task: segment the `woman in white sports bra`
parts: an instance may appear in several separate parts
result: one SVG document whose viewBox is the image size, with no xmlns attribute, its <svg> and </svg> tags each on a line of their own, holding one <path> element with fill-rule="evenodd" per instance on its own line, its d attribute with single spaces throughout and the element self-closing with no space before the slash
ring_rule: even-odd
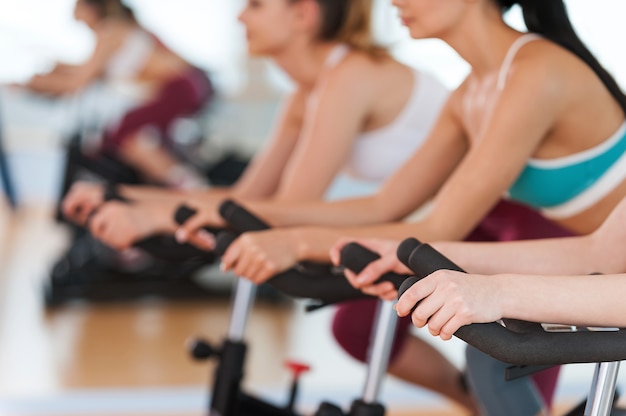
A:
<svg viewBox="0 0 626 416">
<path fill-rule="evenodd" d="M 216 207 L 224 198 L 233 197 L 242 200 L 264 200 L 280 204 L 298 201 L 322 199 L 329 185 L 341 170 L 359 178 L 376 181 L 384 180 L 417 149 L 433 125 L 448 96 L 448 90 L 434 77 L 403 65 L 392 58 L 386 50 L 373 42 L 370 32 L 371 0 L 346 1 L 322 0 L 250 0 L 240 16 L 241 22 L 245 25 L 249 54 L 272 58 L 295 82 L 295 91 L 288 97 L 272 138 L 258 155 L 233 187 L 216 188 L 180 194 L 140 187 L 120 187 L 119 191 L 124 197 L 137 201 L 144 201 L 147 210 L 154 210 L 155 215 L 142 217 L 153 223 L 145 224 L 128 220 L 135 226 L 116 226 L 107 233 L 95 232 L 113 246 L 126 247 L 147 234 L 175 227 L 171 214 L 180 202 L 192 198 L 203 205 Z M 64 213 L 82 223 L 94 207 L 102 202 L 102 187 L 80 184 L 70 193 L 64 203 Z M 136 203 L 131 207 L 108 204 L 93 218 L 92 224 L 108 223 L 115 210 L 141 212 L 143 207 Z M 106 240 L 108 234 L 115 235 L 115 239 Z"/>
<path fill-rule="evenodd" d="M 573 31 L 562 0 L 520 0 L 529 31 L 539 35 L 526 35 L 511 28 L 502 20 L 502 12 L 518 2 L 513 0 L 393 0 L 413 38 L 440 38 L 455 49 L 471 66 L 471 73 L 449 99 L 437 123 L 418 152 L 388 180 L 375 196 L 327 203 L 292 204 L 288 207 L 268 206 L 262 203 L 245 203 L 247 208 L 276 226 L 290 227 L 245 235 L 235 242 L 223 258 L 226 267 L 258 283 L 302 260 L 337 261 L 339 249 L 348 241 L 357 240 L 383 254 L 381 260 L 374 262 L 358 276 L 348 275 L 355 286 L 369 293 L 391 299 L 397 295 L 390 285 L 371 285 L 384 271 L 405 270 L 394 255 L 398 242 L 411 235 L 423 241 L 456 240 L 464 238 L 502 195 L 508 195 L 548 212 L 557 223 L 577 233 L 589 233 L 596 229 L 626 194 L 626 173 L 622 153 L 626 99 L 614 80 L 598 63 Z M 396 362 L 409 374 L 421 371 L 412 343 L 403 349 Z M 204 224 L 210 224 L 213 218 L 208 214 L 184 226 L 180 235 L 202 247 L 204 242 L 194 233 Z M 417 221 L 389 223 L 404 217 L 431 199 L 432 204 Z M 583 182 L 567 183 L 564 172 L 574 172 Z M 520 407 L 520 411 L 538 412 L 544 402 L 536 401 L 530 408 Z M 565 206 L 587 192 L 584 201 Z M 300 224 L 320 224 L 316 227 L 293 228 Z M 393 241 L 361 240 L 370 236 Z M 536 186 L 534 178 L 544 178 Z M 516 414 L 511 410 L 501 414 Z"/>
<path fill-rule="evenodd" d="M 99 151 L 115 156 L 138 170 L 147 181 L 174 187 L 183 187 L 201 184 L 201 180 L 175 158 L 171 151 L 171 141 L 168 135 L 169 125 L 179 117 L 193 114 L 203 107 L 213 93 L 211 84 L 205 72 L 195 67 L 166 46 L 137 22 L 132 10 L 119 0 L 76 0 L 74 13 L 75 19 L 86 24 L 95 33 L 96 43 L 93 53 L 87 61 L 79 65 L 58 65 L 49 73 L 35 76 L 24 85 L 31 90 L 48 95 L 60 95 L 78 91 L 100 77 L 110 83 L 139 87 L 141 98 L 117 123 L 106 127 Z"/>
</svg>

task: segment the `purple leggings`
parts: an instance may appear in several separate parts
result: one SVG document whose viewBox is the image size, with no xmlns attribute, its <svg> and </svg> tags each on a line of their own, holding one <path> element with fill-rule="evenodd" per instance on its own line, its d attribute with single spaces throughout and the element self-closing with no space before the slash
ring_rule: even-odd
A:
<svg viewBox="0 0 626 416">
<path fill-rule="evenodd" d="M 190 115 L 198 111 L 207 101 L 213 93 L 211 82 L 205 73 L 199 69 L 191 67 L 188 71 L 164 83 L 151 100 L 127 112 L 117 126 L 108 129 L 105 134 L 103 146 L 104 150 L 114 154 L 124 142 L 130 138 L 141 129 L 147 127 L 155 128 L 160 134 L 161 144 L 167 148 L 171 145 L 168 135 L 168 130 L 172 122 L 182 116 Z"/>
<path fill-rule="evenodd" d="M 571 232 L 567 231 L 546 219 L 534 211 L 522 205 L 507 201 L 500 201 L 467 239 L 467 241 L 505 241 L 572 236 Z M 367 355 L 372 326 L 375 316 L 377 300 L 371 299 L 366 299 L 344 303 L 339 306 L 334 317 L 332 329 L 336 340 L 346 352 L 356 359 L 365 362 Z M 554 367 L 532 375 L 547 406 L 551 407 L 560 367 Z M 399 318 L 391 353 L 390 361 L 391 363 L 403 347 L 411 326 L 411 317 Z"/>
</svg>

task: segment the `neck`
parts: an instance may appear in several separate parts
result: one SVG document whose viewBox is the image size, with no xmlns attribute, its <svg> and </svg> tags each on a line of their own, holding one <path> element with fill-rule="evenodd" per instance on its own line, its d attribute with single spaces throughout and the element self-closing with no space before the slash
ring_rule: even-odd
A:
<svg viewBox="0 0 626 416">
<path fill-rule="evenodd" d="M 322 71 L 327 58 L 332 49 L 338 44 L 336 43 L 313 43 L 309 42 L 294 42 L 292 45 L 273 57 L 275 61 L 289 76 L 292 80 L 305 89 L 313 89 Z"/>
<path fill-rule="evenodd" d="M 473 14 L 464 19 L 458 27 L 440 38 L 447 43 L 465 60 L 471 65 L 473 74 L 480 77 L 499 69 L 512 43 L 519 37 L 520 33 L 505 24 L 498 10 L 475 10 Z"/>
</svg>

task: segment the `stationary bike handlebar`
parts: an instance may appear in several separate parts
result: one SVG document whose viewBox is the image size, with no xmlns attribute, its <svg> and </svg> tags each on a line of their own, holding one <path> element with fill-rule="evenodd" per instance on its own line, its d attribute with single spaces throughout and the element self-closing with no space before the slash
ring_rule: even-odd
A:
<svg viewBox="0 0 626 416">
<path fill-rule="evenodd" d="M 485 353 L 501 361 L 518 365 L 553 365 L 573 363 L 602 362 L 620 361 L 626 359 L 626 331 L 621 330 L 609 331 L 555 332 L 538 331 L 517 332 L 494 322 L 490 323 L 466 325 L 458 329 L 454 335 Z M 399 289 L 399 296 L 418 281 L 439 269 L 454 270 L 464 272 L 462 269 L 428 244 L 424 244 L 415 239 L 406 239 L 398 248 L 398 258 L 416 274 L 406 279 Z"/>
<path fill-rule="evenodd" d="M 291 297 L 316 299 L 328 304 L 355 299 L 367 298 L 372 297 L 356 289 L 342 276 L 334 273 L 330 265 L 310 262 L 301 262 L 296 267 L 276 275 L 266 282 L 270 285 Z M 221 256 L 240 233 L 251 231 L 262 231 L 270 228 L 267 223 L 231 200 L 226 200 L 219 206 L 219 211 L 231 230 L 220 232 L 216 237 L 215 253 Z M 347 245 L 341 253 L 341 264 L 356 272 L 360 271 L 370 262 L 379 257 L 379 255 L 353 243 Z M 185 206 L 180 206 L 175 215 L 175 219 L 180 225 L 195 214 L 194 210 Z M 389 274 L 379 280 L 391 281 L 397 289 L 404 280 L 405 276 Z"/>
</svg>

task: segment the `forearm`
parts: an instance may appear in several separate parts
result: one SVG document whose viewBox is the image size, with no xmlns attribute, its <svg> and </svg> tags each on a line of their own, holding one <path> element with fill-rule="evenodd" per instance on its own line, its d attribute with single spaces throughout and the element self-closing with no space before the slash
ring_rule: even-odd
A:
<svg viewBox="0 0 626 416">
<path fill-rule="evenodd" d="M 319 227 L 295 227 L 288 230 L 290 235 L 296 249 L 297 257 L 297 261 L 311 261 L 323 263 L 331 263 L 330 250 L 333 245 L 343 234 L 335 229 Z"/>
<path fill-rule="evenodd" d="M 503 317 L 539 322 L 589 326 L 626 327 L 626 308 L 622 298 L 626 290 L 626 274 L 615 274 L 613 275 L 585 276 L 552 276 L 530 275 L 499 275 L 493 276 L 499 286 L 500 303 Z"/>
<path fill-rule="evenodd" d="M 75 71 L 63 71 L 61 72 L 55 72 L 43 75 L 37 75 L 30 79 L 26 85 L 27 87 L 36 92 L 54 94 L 61 94 L 74 92 L 83 87 L 88 83 L 87 79 L 79 74 L 74 74 Z"/>
<path fill-rule="evenodd" d="M 174 214 L 179 205 L 177 201 L 172 200 L 170 201 L 146 201 L 134 204 L 134 207 L 142 213 L 149 221 L 148 234 L 174 234 L 179 227 L 174 218 Z"/>
<path fill-rule="evenodd" d="M 388 221 L 391 213 L 373 197 L 367 197 L 330 202 L 322 201 L 294 202 L 269 200 L 261 201 L 255 201 L 247 200 L 241 201 L 247 208 L 275 226 L 292 226 L 309 225 L 347 227 L 378 223 Z"/>
<path fill-rule="evenodd" d="M 465 242 L 437 242 L 432 244 L 434 248 L 440 251 L 454 262 L 469 272 L 484 274 L 512 273 L 545 274 L 549 275 L 564 274 L 589 274 L 595 272 L 611 272 L 611 270 L 603 270 L 602 265 L 598 263 L 594 247 L 588 236 L 508 242 L 471 243 Z"/>
<path fill-rule="evenodd" d="M 416 229 L 415 224 L 411 224 L 399 222 L 356 227 L 321 227 L 317 226 L 299 227 L 295 227 L 291 229 L 291 235 L 297 247 L 298 255 L 298 260 L 302 260 L 321 261 L 325 262 L 330 261 L 329 252 L 336 242 L 340 239 L 363 239 L 374 238 L 400 241 L 406 238 L 420 234 Z"/>
<path fill-rule="evenodd" d="M 213 196 L 216 198 L 226 198 L 230 195 L 228 188 L 215 188 L 196 190 L 192 191 L 171 189 L 159 187 L 126 185 L 120 185 L 115 188 L 120 195 L 129 200 L 140 202 L 175 202 L 180 204 L 189 199 L 198 197 Z"/>
</svg>

